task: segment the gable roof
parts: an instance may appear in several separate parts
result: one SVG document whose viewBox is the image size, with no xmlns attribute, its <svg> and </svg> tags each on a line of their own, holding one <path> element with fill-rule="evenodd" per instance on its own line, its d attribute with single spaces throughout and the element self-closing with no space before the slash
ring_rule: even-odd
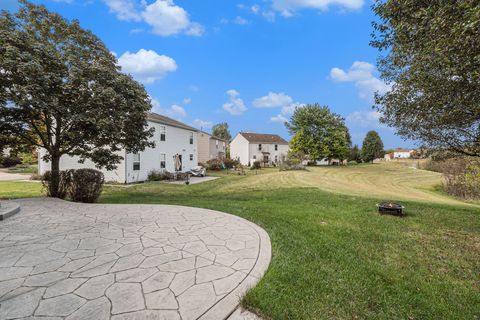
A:
<svg viewBox="0 0 480 320">
<path fill-rule="evenodd" d="M 196 132 L 199 130 L 185 124 L 181 122 L 165 116 L 153 112 L 149 112 L 147 116 L 147 120 L 159 123 L 168 125 L 187 130 Z"/>
<path fill-rule="evenodd" d="M 278 135 L 274 134 L 260 134 L 254 133 L 240 132 L 239 134 L 243 136 L 245 139 L 251 143 L 258 143 L 273 144 L 277 144 L 288 145 L 288 142 L 284 139 Z"/>
<path fill-rule="evenodd" d="M 402 148 L 397 148 L 393 151 L 396 152 L 408 152 L 412 151 L 410 149 Z"/>
<path fill-rule="evenodd" d="M 201 130 L 199 130 L 199 132 L 207 135 L 212 139 L 213 139 L 226 142 L 228 143 L 228 140 L 215 136 L 214 136 L 211 134 Z"/>
</svg>

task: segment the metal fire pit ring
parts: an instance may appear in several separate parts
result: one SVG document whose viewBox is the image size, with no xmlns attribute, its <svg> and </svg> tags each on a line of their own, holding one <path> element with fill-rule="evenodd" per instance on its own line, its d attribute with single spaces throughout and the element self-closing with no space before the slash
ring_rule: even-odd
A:
<svg viewBox="0 0 480 320">
<path fill-rule="evenodd" d="M 378 211 L 380 215 L 387 214 L 399 216 L 405 216 L 405 206 L 402 205 L 398 203 L 396 203 L 392 201 L 386 201 L 376 204 Z"/>
</svg>

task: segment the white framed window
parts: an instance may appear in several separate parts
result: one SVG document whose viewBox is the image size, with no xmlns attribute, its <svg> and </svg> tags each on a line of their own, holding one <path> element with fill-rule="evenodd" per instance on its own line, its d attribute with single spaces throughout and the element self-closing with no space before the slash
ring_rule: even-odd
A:
<svg viewBox="0 0 480 320">
<path fill-rule="evenodd" d="M 136 171 L 140 170 L 140 155 L 139 153 L 135 153 L 134 155 L 133 153 L 133 170 Z"/>
<path fill-rule="evenodd" d="M 278 151 L 278 146 L 279 145 L 275 144 L 275 151 Z"/>
<path fill-rule="evenodd" d="M 166 141 L 166 127 L 164 126 L 160 126 L 160 141 Z"/>
<path fill-rule="evenodd" d="M 165 169 L 166 167 L 166 154 L 162 153 L 164 154 L 160 154 L 160 167 L 161 169 Z"/>
<path fill-rule="evenodd" d="M 189 140 L 190 144 L 192 144 L 193 146 L 194 134 L 192 133 L 190 133 L 190 142 Z"/>
<path fill-rule="evenodd" d="M 262 144 L 258 144 L 258 150 L 261 151 L 262 149 Z"/>
<path fill-rule="evenodd" d="M 190 161 L 193 161 L 193 154 L 190 154 Z"/>
</svg>

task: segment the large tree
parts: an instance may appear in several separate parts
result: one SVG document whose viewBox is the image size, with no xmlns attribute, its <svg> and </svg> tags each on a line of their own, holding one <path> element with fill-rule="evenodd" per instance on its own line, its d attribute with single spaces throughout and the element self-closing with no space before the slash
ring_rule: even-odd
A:
<svg viewBox="0 0 480 320">
<path fill-rule="evenodd" d="M 114 169 L 123 158 L 118 151 L 124 148 L 129 152 L 136 152 L 150 145 L 149 138 L 153 133 L 147 129 L 146 113 L 152 107 L 149 98 L 143 87 L 127 75 L 121 73 L 114 56 L 97 37 L 90 32 L 81 28 L 78 21 L 68 21 L 57 14 L 50 12 L 43 6 L 38 6 L 22 0 L 18 13 L 12 14 L 5 11 L 0 12 L 0 134 L 21 139 L 21 143 L 46 149 L 47 153 L 45 160 L 51 160 L 51 180 L 49 186 L 49 194 L 54 197 L 58 195 L 60 157 L 64 155 L 78 156 L 82 162 L 89 158 L 99 167 Z"/>
<path fill-rule="evenodd" d="M 376 131 L 369 131 L 366 136 L 363 142 L 361 152 L 362 160 L 366 162 L 370 162 L 375 159 L 380 158 L 384 156 L 384 146 L 382 141 L 380 137 Z"/>
<path fill-rule="evenodd" d="M 343 118 L 339 115 L 330 111 L 328 107 L 315 104 L 295 109 L 290 121 L 285 125 L 293 136 L 290 145 L 293 152 L 302 152 L 308 155 L 310 159 L 318 159 L 322 158 L 333 159 L 335 158 L 344 159 L 348 158 L 350 143 L 350 136 Z"/>
<path fill-rule="evenodd" d="M 480 2 L 476 0 L 448 1 L 388 0 L 376 0 L 372 8 L 379 19 L 374 25 L 373 38 L 371 44 L 386 54 L 380 58 L 378 63 L 382 78 L 393 86 L 391 91 L 381 95 L 376 95 L 376 107 L 383 115 L 380 121 L 397 128 L 399 134 L 404 137 L 424 142 L 430 146 L 450 150 L 467 155 L 480 156 Z"/>
<path fill-rule="evenodd" d="M 212 135 L 219 138 L 229 141 L 231 140 L 231 136 L 228 123 L 225 122 L 214 125 L 212 128 Z"/>
</svg>

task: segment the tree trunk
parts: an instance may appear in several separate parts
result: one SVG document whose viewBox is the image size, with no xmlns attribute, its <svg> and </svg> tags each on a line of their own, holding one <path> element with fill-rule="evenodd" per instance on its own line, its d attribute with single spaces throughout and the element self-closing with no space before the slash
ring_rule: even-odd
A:
<svg viewBox="0 0 480 320">
<path fill-rule="evenodd" d="M 54 157 L 52 154 L 51 165 L 51 175 L 50 180 L 48 186 L 48 197 L 62 198 L 64 197 L 60 189 L 60 156 L 55 155 Z"/>
</svg>

